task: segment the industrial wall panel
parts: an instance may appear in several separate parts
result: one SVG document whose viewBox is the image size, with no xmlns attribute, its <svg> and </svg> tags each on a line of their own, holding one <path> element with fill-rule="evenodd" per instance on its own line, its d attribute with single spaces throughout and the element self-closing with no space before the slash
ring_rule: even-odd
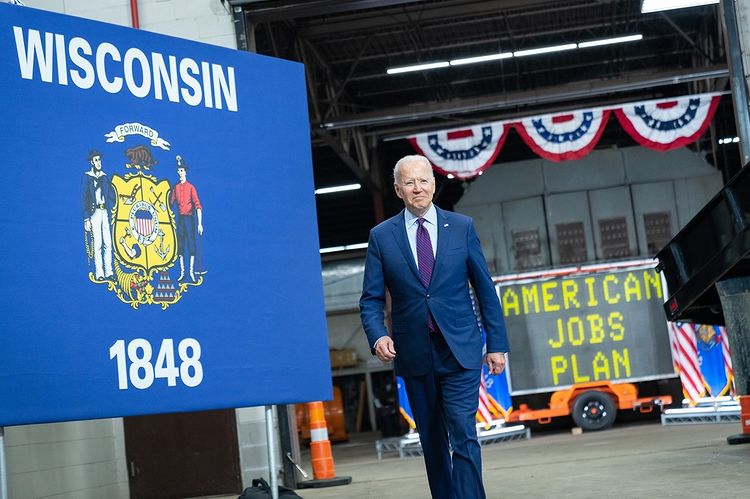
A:
<svg viewBox="0 0 750 499">
<path fill-rule="evenodd" d="M 632 183 L 640 183 L 661 181 L 700 176 L 718 174 L 718 171 L 705 161 L 701 155 L 686 148 L 681 148 L 666 152 L 658 152 L 642 147 L 631 147 L 623 150 L 623 157 L 628 180 Z"/>
<path fill-rule="evenodd" d="M 482 204 L 484 205 L 466 206 L 460 211 L 473 219 L 475 228 L 480 241 L 481 246 L 490 271 L 494 273 L 495 269 L 495 247 L 490 210 L 490 204 Z"/>
<path fill-rule="evenodd" d="M 461 209 L 461 213 L 473 218 L 482 249 L 484 253 L 490 272 L 494 274 L 505 272 L 508 268 L 508 264 L 507 255 L 505 249 L 505 239 L 502 226 L 502 207 L 500 203 L 492 203 L 482 205 L 466 206 Z"/>
<path fill-rule="evenodd" d="M 544 187 L 542 172 L 542 160 L 531 160 L 519 162 L 496 164 L 484 171 L 483 175 L 470 184 L 461 199 L 455 206 L 456 211 L 462 212 L 465 206 L 490 203 L 525 198 L 542 194 Z"/>
<path fill-rule="evenodd" d="M 722 180 L 718 170 L 715 174 L 699 177 L 684 179 L 679 179 L 674 181 L 675 196 L 677 207 L 678 220 L 680 229 L 686 225 L 710 199 L 718 193 L 722 186 Z"/>
<path fill-rule="evenodd" d="M 605 188 L 625 184 L 625 176 L 622 155 L 618 149 L 598 150 L 580 160 L 557 163 L 544 161 L 543 171 L 546 193 L 556 193 Z"/>
<path fill-rule="evenodd" d="M 635 225 L 638 237 L 638 247 L 640 255 L 652 256 L 667 243 L 677 231 L 677 212 L 675 203 L 673 182 L 667 181 L 632 185 L 631 189 L 635 219 Z"/>
<path fill-rule="evenodd" d="M 638 255 L 638 248 L 636 234 L 634 227 L 632 204 L 629 189 L 624 186 L 606 189 L 595 190 L 589 191 L 589 201 L 594 227 L 594 237 L 597 259 L 615 259 Z"/>
<path fill-rule="evenodd" d="M 585 191 L 550 195 L 546 197 L 546 206 L 547 224 L 549 231 L 551 257 L 553 265 L 563 265 L 578 264 L 595 260 L 595 255 L 588 198 Z"/>
<path fill-rule="evenodd" d="M 534 197 L 521 200 L 507 202 L 503 203 L 503 218 L 507 252 L 510 265 L 512 271 L 521 271 L 550 265 L 544 208 L 542 197 Z"/>
</svg>

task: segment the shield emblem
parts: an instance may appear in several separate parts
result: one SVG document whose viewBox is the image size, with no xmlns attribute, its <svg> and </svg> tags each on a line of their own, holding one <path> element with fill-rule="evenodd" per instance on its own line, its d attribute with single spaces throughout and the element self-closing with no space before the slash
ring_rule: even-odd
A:
<svg viewBox="0 0 750 499">
<path fill-rule="evenodd" d="M 176 259 L 176 239 L 174 218 L 169 208 L 170 185 L 167 180 L 159 181 L 154 177 L 139 172 L 122 177 L 115 175 L 112 180 L 116 195 L 116 200 L 113 218 L 113 245 L 117 259 L 125 266 L 132 269 L 142 269 L 146 271 L 170 267 Z"/>
</svg>

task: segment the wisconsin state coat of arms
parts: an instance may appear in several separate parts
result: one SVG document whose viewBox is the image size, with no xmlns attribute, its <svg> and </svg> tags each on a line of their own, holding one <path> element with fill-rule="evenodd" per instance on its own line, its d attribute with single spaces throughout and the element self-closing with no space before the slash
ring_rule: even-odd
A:
<svg viewBox="0 0 750 499">
<path fill-rule="evenodd" d="M 103 285 L 120 300 L 136 309 L 141 305 L 159 305 L 164 309 L 179 301 L 190 288 L 203 284 L 206 272 L 202 267 L 203 210 L 196 187 L 187 180 L 189 168 L 187 162 L 178 154 L 165 163 L 174 165 L 175 182 L 155 177 L 154 172 L 160 162 L 157 158 L 170 150 L 171 144 L 162 138 L 156 130 L 139 123 L 124 123 L 105 135 L 107 144 L 113 144 L 103 152 L 95 148 L 88 155 L 89 169 L 82 174 L 82 206 L 86 255 L 89 268 L 88 278 L 91 282 Z M 139 143 L 122 150 L 126 139 Z M 116 168 L 118 172 L 111 175 L 104 170 Z"/>
</svg>

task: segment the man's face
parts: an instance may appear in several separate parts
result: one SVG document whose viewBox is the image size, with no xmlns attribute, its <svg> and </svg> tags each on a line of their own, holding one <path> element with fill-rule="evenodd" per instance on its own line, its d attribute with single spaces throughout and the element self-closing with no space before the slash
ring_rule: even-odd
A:
<svg viewBox="0 0 750 499">
<path fill-rule="evenodd" d="M 177 169 L 177 171 L 180 182 L 184 182 L 186 179 L 186 172 L 184 168 L 181 167 Z"/>
<path fill-rule="evenodd" d="M 91 162 L 92 165 L 96 171 L 100 171 L 102 168 L 101 156 L 96 156 L 92 157 Z"/>
<path fill-rule="evenodd" d="M 430 167 L 422 161 L 416 160 L 401 166 L 398 177 L 394 185 L 397 196 L 403 200 L 406 207 L 411 212 L 416 215 L 423 215 L 429 207 L 432 201 L 435 189 L 435 181 Z"/>
</svg>

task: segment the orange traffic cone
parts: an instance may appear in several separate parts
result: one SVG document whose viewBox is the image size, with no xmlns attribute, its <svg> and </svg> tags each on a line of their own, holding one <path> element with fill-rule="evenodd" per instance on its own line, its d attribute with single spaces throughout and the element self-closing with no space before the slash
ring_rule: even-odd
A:
<svg viewBox="0 0 750 499">
<path fill-rule="evenodd" d="M 737 396 L 741 410 L 741 417 L 742 433 L 727 437 L 727 442 L 730 444 L 739 444 L 750 443 L 750 395 L 743 395 L 741 396 Z"/>
<path fill-rule="evenodd" d="M 349 484 L 352 480 L 350 476 L 336 477 L 330 442 L 328 438 L 328 432 L 325 417 L 323 402 L 308 402 L 310 435 L 311 439 L 310 447 L 314 479 L 298 483 L 298 488 L 315 488 L 326 487 Z"/>
</svg>

